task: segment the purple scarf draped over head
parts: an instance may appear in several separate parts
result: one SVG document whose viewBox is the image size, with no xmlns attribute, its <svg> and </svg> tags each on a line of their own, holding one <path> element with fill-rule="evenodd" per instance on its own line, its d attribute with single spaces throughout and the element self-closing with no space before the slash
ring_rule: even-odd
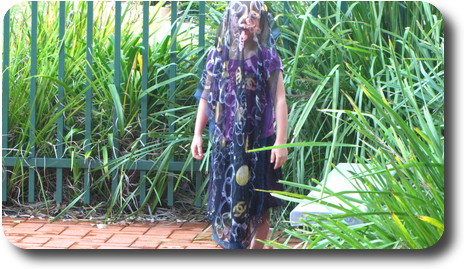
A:
<svg viewBox="0 0 464 269">
<path fill-rule="evenodd" d="M 274 134 L 274 118 L 273 107 L 279 71 L 282 71 L 282 65 L 275 46 L 275 39 L 280 33 L 271 15 L 262 1 L 232 1 L 226 8 L 218 30 L 215 47 L 208 54 L 206 65 L 195 97 L 208 100 L 207 113 L 210 124 L 210 139 L 212 144 L 209 187 L 208 212 L 212 222 L 213 238 L 224 248 L 246 248 L 250 243 L 264 207 L 264 193 L 255 189 L 264 189 L 264 152 L 248 152 L 249 149 L 266 147 L 266 138 Z"/>
</svg>

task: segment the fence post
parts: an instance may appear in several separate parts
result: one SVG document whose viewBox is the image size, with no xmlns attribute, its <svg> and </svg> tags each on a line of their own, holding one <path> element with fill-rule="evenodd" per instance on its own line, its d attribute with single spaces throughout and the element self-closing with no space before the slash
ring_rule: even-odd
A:
<svg viewBox="0 0 464 269">
<path fill-rule="evenodd" d="M 142 59 L 142 92 L 146 91 L 148 87 L 148 70 L 149 36 L 149 2 L 144 0 L 143 5 L 143 13 L 142 40 L 143 44 Z M 147 116 L 148 112 L 147 110 L 148 96 L 146 95 L 141 98 L 141 139 L 140 137 L 142 147 L 146 145 L 147 141 Z M 139 199 L 141 205 L 146 197 L 146 171 L 140 171 L 139 192 Z M 146 155 L 142 156 L 142 160 L 146 160 Z"/>
<path fill-rule="evenodd" d="M 59 37 L 60 47 L 59 54 L 58 75 L 58 79 L 64 83 L 65 77 L 65 41 L 64 37 L 65 33 L 66 13 L 66 2 L 61 0 L 59 11 Z M 63 103 L 64 99 L 64 91 L 63 87 L 60 83 L 58 86 L 58 108 L 59 118 L 57 122 L 57 139 L 58 143 L 57 148 L 57 154 L 59 159 L 63 158 L 63 145 L 64 141 L 63 137 L 64 127 Z M 62 168 L 57 168 L 56 173 L 56 188 L 55 199 L 56 203 L 62 203 L 62 191 L 63 181 Z"/>
<path fill-rule="evenodd" d="M 3 59 L 2 68 L 3 72 L 2 81 L 2 102 L 3 100 L 2 113 L 2 158 L 5 158 L 8 152 L 8 135 L 9 127 L 8 129 L 9 109 L 9 76 L 10 54 L 10 11 L 8 10 L 4 16 L 3 33 L 4 37 L 3 42 Z M 8 178 L 7 173 L 5 167 L 2 172 L 2 200 L 3 202 L 7 201 L 7 194 Z"/>
<path fill-rule="evenodd" d="M 320 3 L 316 3 L 316 4 L 312 10 L 311 11 L 311 15 L 316 18 L 318 17 L 319 13 L 319 11 Z"/>
<path fill-rule="evenodd" d="M 30 151 L 29 158 L 35 158 L 36 150 L 35 146 L 36 112 L 36 96 L 37 86 L 36 82 L 37 68 L 37 48 L 38 8 L 38 3 L 34 1 L 35 2 L 31 2 L 31 60 L 30 77 L 31 75 L 30 84 L 30 96 L 29 103 L 31 111 L 30 118 L 29 141 Z M 29 167 L 28 196 L 28 202 L 34 202 L 35 196 L 35 175 L 34 166 Z"/>
<path fill-rule="evenodd" d="M 205 45 L 205 1 L 200 1 L 199 4 L 199 38 L 198 42 L 200 50 L 199 55 L 203 55 L 205 51 L 204 49 Z M 201 205 L 201 200 L 202 202 L 200 195 L 201 194 L 202 176 L 200 171 L 196 171 L 195 174 L 195 198 L 194 205 L 198 207 L 202 206 Z M 204 61 L 199 65 L 198 70 L 198 76 L 201 77 L 204 65 Z M 195 159 L 192 163 L 196 164 L 199 162 Z"/>
<path fill-rule="evenodd" d="M 289 24 L 289 19 L 288 17 L 290 13 L 291 15 L 291 8 L 289 2 L 290 1 L 285 1 L 284 4 L 284 10 L 286 14 L 285 14 L 283 22 L 284 24 L 287 28 L 288 30 Z M 287 38 L 282 36 L 283 40 L 283 43 L 285 51 L 286 58 L 288 58 L 290 57 L 289 52 L 289 42 Z"/>
<path fill-rule="evenodd" d="M 169 79 L 176 77 L 176 38 L 177 22 L 176 24 L 177 16 L 177 1 L 171 1 L 171 43 L 170 56 Z M 168 206 L 173 206 L 173 191 L 174 187 L 173 176 L 169 174 L 167 177 L 168 181 L 168 191 L 167 189 Z M 176 84 L 174 81 L 169 84 L 170 91 L 169 92 L 173 102 L 175 102 L 175 98 L 174 94 L 175 92 Z M 169 124 L 169 132 L 173 134 L 174 128 L 173 124 L 172 126 L 173 118 L 171 115 L 168 120 Z M 173 159 L 170 160 L 173 161 Z"/>
<path fill-rule="evenodd" d="M 91 67 L 93 63 L 92 49 L 93 37 L 93 2 L 88 0 L 87 5 L 87 29 L 86 46 L 87 50 L 86 57 L 87 63 L 86 70 L 87 80 L 86 85 L 88 88 L 86 94 L 86 105 L 85 132 L 85 140 L 84 151 L 86 156 L 88 156 L 88 152 L 91 151 L 91 126 L 92 104 L 92 94 L 93 94 L 91 82 L 92 82 L 93 78 Z M 90 201 L 90 163 L 89 157 L 85 158 L 84 179 L 84 203 L 89 205 Z"/>
<path fill-rule="evenodd" d="M 121 2 L 116 0 L 115 5 L 115 19 L 114 42 L 114 83 L 116 91 L 117 96 L 121 95 L 120 94 L 120 78 L 121 62 L 120 64 L 121 56 Z M 120 135 L 118 121 L 123 119 L 118 119 L 116 111 L 116 102 L 113 105 L 113 158 L 116 159 L 118 158 L 119 144 Z M 112 173 L 112 196 L 117 195 L 118 181 L 118 174 L 119 169 L 115 169 Z"/>
<path fill-rule="evenodd" d="M 341 10 L 343 14 L 346 14 L 347 10 L 347 1 L 341 1 Z"/>
<path fill-rule="evenodd" d="M 409 17 L 407 13 L 408 11 L 405 6 L 405 1 L 402 1 L 398 3 L 399 10 L 400 14 L 401 20 L 400 20 L 402 24 L 401 26 L 404 28 L 407 24 L 408 26 L 408 19 Z"/>
</svg>

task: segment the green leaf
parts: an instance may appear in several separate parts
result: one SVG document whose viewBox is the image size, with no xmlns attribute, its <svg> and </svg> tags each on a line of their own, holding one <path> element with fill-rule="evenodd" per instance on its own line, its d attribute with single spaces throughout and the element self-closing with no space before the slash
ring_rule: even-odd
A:
<svg viewBox="0 0 464 269">
<path fill-rule="evenodd" d="M 316 146 L 325 147 L 329 146 L 340 147 L 359 147 L 356 145 L 348 144 L 344 144 L 328 142 L 300 142 L 296 143 L 293 143 L 278 145 L 260 148 L 255 149 L 247 150 L 247 152 L 254 152 L 267 150 L 279 148 L 295 147 Z"/>
<path fill-rule="evenodd" d="M 411 236 L 410 234 L 402 223 L 401 221 L 395 213 L 391 213 L 392 218 L 394 222 L 401 232 L 404 237 L 409 243 L 412 248 L 418 248 L 415 242 Z"/>
<path fill-rule="evenodd" d="M 443 223 L 436 219 L 431 217 L 425 216 L 418 216 L 417 218 L 436 227 L 442 231 L 444 231 L 444 227 Z"/>
<path fill-rule="evenodd" d="M 145 96 L 149 93 L 157 89 L 170 84 L 171 83 L 176 81 L 181 80 L 189 76 L 195 76 L 196 78 L 196 75 L 192 73 L 184 73 L 186 74 L 182 74 L 170 79 L 165 80 L 152 86 L 145 91 L 140 94 L 139 99 L 140 99 Z"/>
<path fill-rule="evenodd" d="M 123 107 L 121 103 L 120 96 L 114 84 L 113 84 L 108 85 L 108 86 L 113 102 L 113 108 L 115 109 L 117 117 L 117 124 L 119 128 L 119 133 L 122 134 L 124 133 L 124 125 L 125 127 L 124 120 L 124 116 Z"/>
</svg>

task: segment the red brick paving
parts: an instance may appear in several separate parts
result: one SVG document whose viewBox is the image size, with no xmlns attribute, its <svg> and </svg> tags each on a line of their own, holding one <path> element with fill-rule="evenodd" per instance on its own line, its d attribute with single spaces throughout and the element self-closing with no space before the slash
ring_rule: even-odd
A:
<svg viewBox="0 0 464 269">
<path fill-rule="evenodd" d="M 45 220 L 33 219 L 20 219 L 2 218 L 2 222 L 3 231 L 8 240 L 14 245 L 21 248 L 34 249 L 183 249 L 187 248 L 192 249 L 221 249 L 212 239 L 207 230 L 210 229 L 208 223 L 170 223 L 166 222 L 150 223 L 137 223 L 126 225 L 96 225 L 91 223 L 71 221 L 58 221 L 51 223 Z"/>
<path fill-rule="evenodd" d="M 14 245 L 21 248 L 32 249 L 221 249 L 211 237 L 211 229 L 208 223 L 200 222 L 171 223 L 165 222 L 151 223 L 147 223 L 99 225 L 87 222 L 68 221 L 58 221 L 51 223 L 46 220 L 34 219 L 22 219 L 2 218 L 2 225 L 3 231 L 8 240 Z"/>
</svg>

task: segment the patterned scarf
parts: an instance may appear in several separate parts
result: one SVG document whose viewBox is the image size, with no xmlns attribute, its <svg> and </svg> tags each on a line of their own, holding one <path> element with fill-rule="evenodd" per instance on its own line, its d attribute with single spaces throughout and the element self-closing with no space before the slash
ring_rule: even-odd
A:
<svg viewBox="0 0 464 269">
<path fill-rule="evenodd" d="M 210 138 L 212 145 L 209 191 L 208 212 L 212 222 L 213 236 L 222 248 L 245 248 L 249 245 L 258 225 L 263 208 L 263 193 L 254 189 L 264 189 L 264 155 L 260 152 L 246 152 L 250 149 L 264 147 L 263 130 L 264 110 L 274 100 L 277 80 L 277 75 L 266 73 L 267 55 L 276 54 L 275 39 L 280 33 L 271 15 L 262 1 L 239 2 L 233 0 L 227 7 L 217 33 L 215 48 L 211 51 L 200 84 L 202 95 L 208 102 L 207 112 L 210 123 Z"/>
</svg>

